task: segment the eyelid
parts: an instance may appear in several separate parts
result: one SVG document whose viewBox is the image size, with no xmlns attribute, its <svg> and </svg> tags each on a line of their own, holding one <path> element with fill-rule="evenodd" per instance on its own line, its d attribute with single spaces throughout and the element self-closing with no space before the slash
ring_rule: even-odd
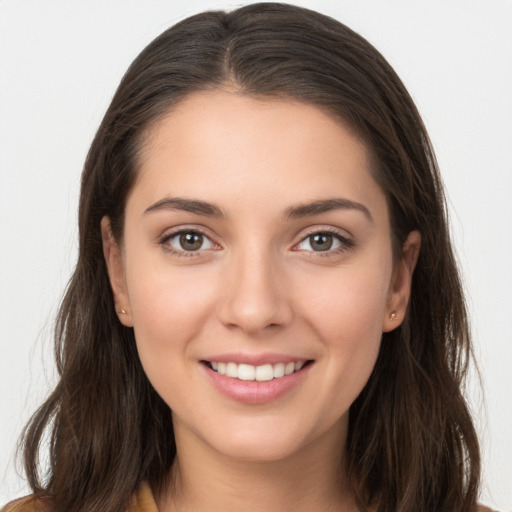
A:
<svg viewBox="0 0 512 512">
<path fill-rule="evenodd" d="M 329 226 L 314 226 L 300 233 L 300 239 L 293 245 L 292 250 L 301 251 L 320 256 L 328 256 L 340 253 L 352 248 L 355 244 L 352 235 L 345 230 Z M 304 242 L 308 238 L 316 234 L 326 234 L 331 235 L 341 242 L 341 246 L 336 248 L 323 251 L 316 251 L 301 249 L 296 249 L 298 245 Z"/>
<path fill-rule="evenodd" d="M 309 236 L 320 233 L 326 233 L 334 235 L 339 237 L 345 240 L 353 240 L 353 235 L 345 229 L 339 228 L 334 226 L 326 225 L 316 225 L 304 229 L 297 235 L 298 241 L 302 241 Z"/>
<path fill-rule="evenodd" d="M 343 229 L 330 226 L 314 226 L 301 231 L 299 240 L 293 244 L 292 249 L 298 252 L 310 253 L 310 255 L 325 256 L 331 256 L 351 249 L 355 244 L 353 237 L 349 232 Z M 158 237 L 158 244 L 164 246 L 164 249 L 178 256 L 185 256 L 189 257 L 198 256 L 206 251 L 212 250 L 212 248 L 204 249 L 199 249 L 196 251 L 188 251 L 176 249 L 169 244 L 169 240 L 178 235 L 184 233 L 198 233 L 207 238 L 213 245 L 213 250 L 218 250 L 223 248 L 216 240 L 216 237 L 211 234 L 210 230 L 200 225 L 193 225 L 181 225 L 170 228 Z M 315 234 L 328 234 L 333 236 L 341 242 L 341 246 L 333 249 L 329 249 L 325 251 L 317 251 L 301 249 L 297 249 L 297 246 Z"/>
<path fill-rule="evenodd" d="M 196 251 L 190 251 L 180 250 L 170 245 L 169 241 L 173 238 L 183 233 L 196 233 L 200 234 L 209 240 L 213 246 L 213 250 L 217 250 L 221 248 L 221 246 L 207 229 L 202 226 L 194 225 L 181 225 L 169 229 L 159 236 L 157 241 L 159 245 L 163 246 L 165 250 L 178 256 L 182 256 L 189 257 L 198 256 L 206 251 L 212 250 L 212 248 L 204 249 L 199 249 Z"/>
</svg>

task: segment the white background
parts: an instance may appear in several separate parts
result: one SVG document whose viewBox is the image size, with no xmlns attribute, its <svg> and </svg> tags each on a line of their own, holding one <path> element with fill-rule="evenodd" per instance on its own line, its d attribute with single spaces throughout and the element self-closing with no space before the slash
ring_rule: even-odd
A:
<svg viewBox="0 0 512 512">
<path fill-rule="evenodd" d="M 183 17 L 201 10 L 242 5 L 209 1 L 107 0 L 0 0 L 0 412 L 0 504 L 27 491 L 14 466 L 15 442 L 21 428 L 54 381 L 51 335 L 54 312 L 76 257 L 76 210 L 81 167 L 89 144 L 121 76 L 138 52 L 160 32 Z M 512 167 L 512 0 L 323 0 L 297 0 L 298 4 L 332 15 L 369 39 L 394 66 L 416 101 L 432 137 L 447 188 L 453 233 L 466 285 L 478 359 L 483 377 L 485 402 L 474 378 L 468 394 L 476 415 L 484 457 L 484 483 L 482 501 L 503 511 L 512 511 Z"/>
</svg>

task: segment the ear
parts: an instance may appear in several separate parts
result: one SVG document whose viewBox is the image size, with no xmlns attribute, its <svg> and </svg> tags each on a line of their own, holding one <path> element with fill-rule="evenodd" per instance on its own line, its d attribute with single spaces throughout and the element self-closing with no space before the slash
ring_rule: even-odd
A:
<svg viewBox="0 0 512 512">
<path fill-rule="evenodd" d="M 409 301 L 411 291 L 412 277 L 419 255 L 421 244 L 421 234 L 417 231 L 411 231 L 402 247 L 402 253 L 394 268 L 387 306 L 382 328 L 383 332 L 388 332 L 393 330 L 401 324 L 405 315 Z"/>
<path fill-rule="evenodd" d="M 102 235 L 103 251 L 114 299 L 115 308 L 120 321 L 125 327 L 133 327 L 130 305 L 124 274 L 122 255 L 119 246 L 112 233 L 110 217 L 104 216 L 101 221 L 101 231 Z"/>
</svg>

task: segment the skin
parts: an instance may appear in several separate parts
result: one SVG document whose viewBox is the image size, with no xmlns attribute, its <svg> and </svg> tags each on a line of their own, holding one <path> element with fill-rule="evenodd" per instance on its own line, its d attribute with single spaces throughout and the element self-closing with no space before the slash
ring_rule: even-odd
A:
<svg viewBox="0 0 512 512">
<path fill-rule="evenodd" d="M 103 219 L 104 248 L 116 305 L 121 323 L 134 328 L 140 358 L 151 383 L 172 410 L 178 455 L 173 469 L 174 491 L 157 496 L 159 511 L 184 510 L 204 511 L 229 510 L 355 510 L 342 471 L 349 408 L 369 378 L 377 358 L 382 332 L 397 328 L 404 316 L 410 292 L 411 277 L 420 247 L 420 234 L 412 231 L 403 247 L 403 256 L 393 261 L 389 215 L 385 195 L 370 173 L 368 149 L 347 128 L 313 106 L 290 101 L 254 99 L 230 90 L 191 94 L 150 130 L 140 162 L 140 173 L 127 199 L 123 241 L 121 247 L 111 237 L 108 218 Z M 211 383 L 202 360 L 224 353 L 262 354 L 271 352 L 312 360 L 306 374 L 290 392 L 265 404 L 247 404 L 225 396 Z M 148 209 L 162 200 L 178 197 L 212 203 L 223 215 L 213 216 L 167 207 Z M 339 197 L 361 206 L 340 208 L 293 218 L 285 216 L 290 208 Z M 206 237 L 199 251 L 185 251 L 179 242 L 178 230 L 199 231 Z M 311 234 L 334 232 L 332 249 L 320 252 L 312 243 Z"/>
</svg>

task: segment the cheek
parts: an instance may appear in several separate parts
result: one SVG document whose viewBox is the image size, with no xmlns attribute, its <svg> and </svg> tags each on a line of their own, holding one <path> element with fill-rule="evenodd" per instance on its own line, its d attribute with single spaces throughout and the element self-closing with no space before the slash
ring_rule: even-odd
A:
<svg viewBox="0 0 512 512">
<path fill-rule="evenodd" d="M 387 307 L 391 269 L 391 265 L 376 264 L 363 266 L 359 268 L 343 269 L 326 276 L 323 280 L 304 284 L 305 290 L 315 290 L 303 299 L 304 313 L 319 330 L 325 340 L 343 340 L 364 343 L 365 339 L 380 338 L 382 331 L 382 323 Z"/>
<path fill-rule="evenodd" d="M 173 389 L 186 377 L 190 377 L 193 365 L 182 364 L 184 360 L 193 359 L 189 351 L 190 341 L 197 337 L 206 320 L 214 291 L 211 282 L 189 272 L 175 272 L 164 262 L 153 261 L 149 264 L 145 258 L 137 259 L 133 252 L 131 259 L 127 264 L 126 279 L 136 341 L 140 359 L 148 377 L 157 391 L 164 397 L 170 396 Z M 205 282 L 210 286 L 200 285 Z"/>
<path fill-rule="evenodd" d="M 195 326 L 203 308 L 200 306 L 212 299 L 211 271 L 200 266 L 181 266 L 171 261 L 169 255 L 161 248 L 137 241 L 137 236 L 143 240 L 143 235 L 136 233 L 130 236 L 127 232 L 125 266 L 126 282 L 135 328 L 141 332 L 150 331 L 156 335 L 154 339 L 164 335 L 168 343 L 170 333 L 185 333 Z"/>
<path fill-rule="evenodd" d="M 365 294 L 353 295 L 349 293 L 339 293 L 336 306 L 326 307 L 320 314 L 318 323 L 320 335 L 329 351 L 332 371 L 343 378 L 343 386 L 351 383 L 357 388 L 363 386 L 372 370 L 379 350 L 382 333 L 382 321 L 385 300 L 379 300 L 372 294 Z"/>
<path fill-rule="evenodd" d="M 363 267 L 360 272 L 353 268 L 350 272 L 340 271 L 338 276 L 333 276 L 325 280 L 324 287 L 316 287 L 317 292 L 311 295 L 308 302 L 304 304 L 304 314 L 317 336 L 322 342 L 324 351 L 327 355 L 327 365 L 325 369 L 325 391 L 330 397 L 325 414 L 333 414 L 334 410 L 347 410 L 364 387 L 373 369 L 379 352 L 382 334 L 382 323 L 386 310 L 391 265 L 376 265 Z"/>
</svg>

